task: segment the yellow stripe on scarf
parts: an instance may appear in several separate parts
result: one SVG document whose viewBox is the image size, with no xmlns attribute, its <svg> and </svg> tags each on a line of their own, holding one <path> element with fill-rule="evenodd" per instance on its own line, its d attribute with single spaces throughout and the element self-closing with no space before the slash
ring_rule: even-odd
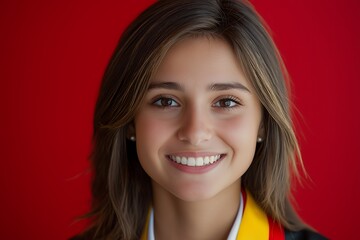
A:
<svg viewBox="0 0 360 240">
<path fill-rule="evenodd" d="M 237 235 L 237 240 L 269 240 L 269 225 L 267 216 L 262 210 L 256 203 L 249 192 L 246 190 L 246 203 L 244 209 L 239 231 Z M 150 215 L 150 210 L 147 218 L 143 233 L 142 232 L 141 240 L 148 240 L 148 231 Z"/>
<path fill-rule="evenodd" d="M 148 240 L 148 230 L 149 226 L 150 214 L 151 211 L 149 211 L 146 222 L 144 228 L 142 235 L 140 240 Z"/>
<path fill-rule="evenodd" d="M 246 190 L 246 201 L 244 210 L 239 230 L 237 236 L 236 240 L 269 240 L 269 225 L 267 215 L 263 211 L 256 203 L 249 192 Z"/>
</svg>

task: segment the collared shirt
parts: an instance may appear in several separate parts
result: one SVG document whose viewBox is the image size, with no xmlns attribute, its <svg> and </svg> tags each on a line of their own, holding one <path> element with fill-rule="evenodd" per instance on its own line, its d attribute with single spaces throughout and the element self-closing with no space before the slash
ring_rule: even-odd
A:
<svg viewBox="0 0 360 240">
<path fill-rule="evenodd" d="M 243 212 L 243 210 L 244 206 L 243 201 L 244 203 L 242 194 L 240 194 L 240 202 L 236 218 L 231 229 L 229 234 L 227 240 L 236 240 L 237 234 L 241 223 Z M 153 209 L 151 209 L 149 222 L 148 233 L 148 240 L 155 240 L 154 229 L 154 213 Z"/>
</svg>

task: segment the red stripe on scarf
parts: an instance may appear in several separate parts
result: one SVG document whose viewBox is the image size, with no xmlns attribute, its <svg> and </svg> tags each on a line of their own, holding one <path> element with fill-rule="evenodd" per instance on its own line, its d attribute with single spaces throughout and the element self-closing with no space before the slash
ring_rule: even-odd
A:
<svg viewBox="0 0 360 240">
<path fill-rule="evenodd" d="M 269 227 L 269 240 L 285 240 L 285 235 L 283 227 L 278 223 L 273 220 L 272 218 L 268 217 Z"/>
</svg>

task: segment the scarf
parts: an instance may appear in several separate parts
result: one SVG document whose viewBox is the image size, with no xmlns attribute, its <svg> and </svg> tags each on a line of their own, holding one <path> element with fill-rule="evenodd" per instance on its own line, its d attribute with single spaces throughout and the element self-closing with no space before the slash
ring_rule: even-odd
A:
<svg viewBox="0 0 360 240">
<path fill-rule="evenodd" d="M 237 235 L 236 239 L 239 240 L 285 240 L 283 227 L 270 218 L 266 214 L 257 204 L 248 191 L 246 191 L 245 198 L 245 205 L 241 222 Z M 148 217 L 140 240 L 148 240 L 149 216 Z"/>
</svg>

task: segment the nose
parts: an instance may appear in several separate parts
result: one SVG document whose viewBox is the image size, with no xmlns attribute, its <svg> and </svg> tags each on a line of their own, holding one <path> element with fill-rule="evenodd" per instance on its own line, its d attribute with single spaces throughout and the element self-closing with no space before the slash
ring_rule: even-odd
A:
<svg viewBox="0 0 360 240">
<path fill-rule="evenodd" d="M 212 136 L 211 120 L 209 115 L 205 111 L 201 111 L 200 107 L 189 107 L 185 112 L 182 117 L 180 127 L 177 134 L 180 141 L 186 142 L 192 145 L 197 146 L 206 141 L 210 140 Z"/>
</svg>

